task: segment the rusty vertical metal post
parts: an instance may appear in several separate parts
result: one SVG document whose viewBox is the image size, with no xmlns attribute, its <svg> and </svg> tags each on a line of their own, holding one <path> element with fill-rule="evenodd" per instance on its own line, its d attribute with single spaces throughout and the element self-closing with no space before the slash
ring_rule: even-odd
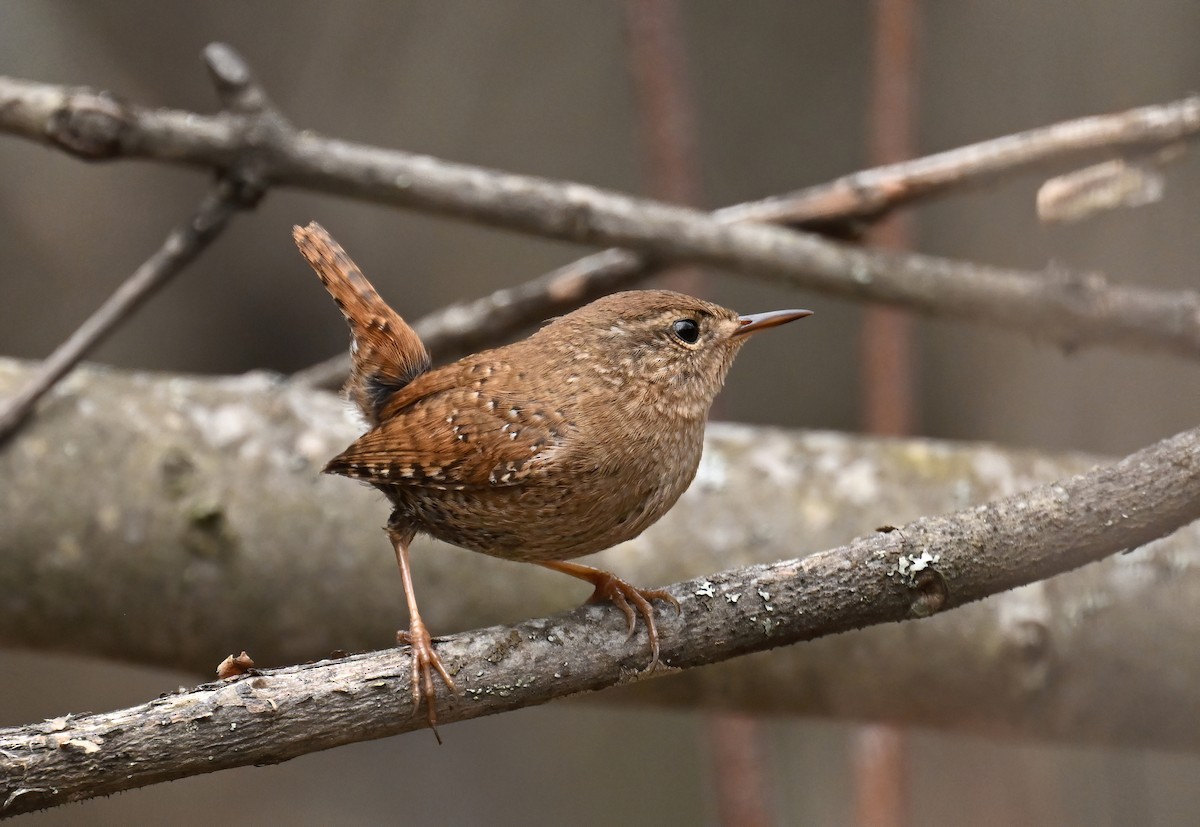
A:
<svg viewBox="0 0 1200 827">
<path fill-rule="evenodd" d="M 629 65 L 649 194 L 658 199 L 691 206 L 701 206 L 702 194 L 695 116 L 690 91 L 680 5 L 676 0 L 623 0 L 623 10 Z M 707 739 L 711 760 L 712 784 L 720 823 L 742 827 L 767 827 L 772 823 L 769 788 L 760 727 L 756 720 L 745 716 L 716 713 L 707 718 Z M 697 267 L 672 267 L 665 280 L 668 287 L 697 296 L 706 293 L 704 273 Z"/>
<path fill-rule="evenodd" d="M 880 165 L 907 160 L 915 155 L 914 143 L 917 81 L 917 0 L 872 0 L 872 64 L 870 98 L 869 164 Z M 915 397 L 916 365 L 912 319 L 906 313 L 889 307 L 869 307 L 864 311 L 860 343 L 861 419 L 866 432 L 894 436 L 912 433 L 917 417 Z M 903 827 L 911 821 L 907 739 L 903 730 L 886 726 L 865 726 L 857 733 L 853 747 L 856 824 L 860 827 Z M 892 250 L 911 247 L 911 223 L 907 215 L 891 215 L 870 232 L 869 242 Z"/>
<path fill-rule="evenodd" d="M 656 199 L 696 207 L 702 205 L 702 187 L 699 165 L 695 111 L 691 97 L 680 8 L 676 0 L 623 0 L 623 17 L 626 33 L 627 54 L 648 194 Z M 704 276 L 700 268 L 685 265 L 671 268 L 666 275 L 667 287 L 702 297 L 705 291 Z"/>
</svg>

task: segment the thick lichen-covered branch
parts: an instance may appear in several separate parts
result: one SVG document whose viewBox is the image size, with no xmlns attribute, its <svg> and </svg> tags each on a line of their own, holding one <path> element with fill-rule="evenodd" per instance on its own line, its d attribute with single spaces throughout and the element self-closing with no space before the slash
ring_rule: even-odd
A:
<svg viewBox="0 0 1200 827">
<path fill-rule="evenodd" d="M 225 653 L 247 649 L 261 664 L 278 665 L 318 658 L 331 651 L 387 646 L 404 617 L 395 564 L 382 529 L 390 509 L 374 491 L 318 470 L 361 432 L 345 403 L 328 393 L 303 389 L 266 373 L 218 380 L 84 369 L 52 394 L 41 417 L 0 456 L 0 643 L 31 648 L 83 653 L 208 673 Z M 676 508 L 642 537 L 594 558 L 643 584 L 664 583 L 725 568 L 794 557 L 839 544 L 876 526 L 961 507 L 1084 469 L 1086 460 L 933 442 L 873 440 L 833 434 L 806 434 L 713 423 L 698 477 Z M 586 586 L 542 570 L 419 540 L 413 553 L 427 621 L 437 633 L 461 630 L 568 608 L 587 596 Z M 0 399 L 16 390 L 32 368 L 0 359 Z"/>
<path fill-rule="evenodd" d="M 68 624 L 102 604 L 125 638 L 130 656 L 177 642 L 185 653 L 197 626 L 210 625 L 237 649 L 255 623 L 278 611 L 299 631 L 311 626 L 322 597 L 371 609 L 361 594 L 337 594 L 339 568 L 364 564 L 361 551 L 331 536 L 343 523 L 312 517 L 335 503 L 313 472 L 332 442 L 353 432 L 333 402 L 260 377 L 218 381 L 80 373 L 61 388 L 31 432 L 0 458 L 0 472 L 8 479 L 58 479 L 56 490 L 15 485 L 1 494 L 4 626 L 7 636 L 37 636 L 19 620 L 49 615 Z M 938 517 L 920 519 L 824 552 L 709 574 L 671 586 L 684 611 L 659 616 L 666 673 L 875 624 L 929 616 L 1148 542 L 1200 517 L 1200 431 L 1174 436 L 1112 465 Z M 307 752 L 420 727 L 408 714 L 406 649 L 389 649 L 256 674 L 171 695 L 121 712 L 68 717 L 0 732 L 0 794 L 8 814 L 231 766 L 279 761 Z M 465 694 L 445 698 L 438 718 L 449 723 L 642 678 L 644 635 L 626 643 L 617 611 L 595 605 L 562 615 L 453 636 L 437 644 Z M 793 508 L 752 509 L 756 519 L 743 522 L 718 507 L 747 467 L 767 479 L 758 501 L 806 476 L 803 446 L 782 433 L 733 430 L 718 437 L 684 508 L 713 549 L 734 561 L 749 548 L 773 542 L 798 554 L 809 552 L 801 526 L 847 519 L 796 491 Z M 1027 694 L 1053 682 L 1045 616 L 1031 600 L 1009 622 Z M 960 497 L 971 500 L 970 481 L 998 473 L 985 448 L 976 458 L 925 443 L 892 443 L 915 467 L 962 462 Z M 826 444 L 823 462 L 835 462 L 846 495 L 873 500 L 877 481 L 868 459 Z M 168 584 L 148 581 L 142 556 L 182 552 L 186 563 Z M 70 588 L 70 574 L 103 565 L 109 582 L 133 581 L 134 592 Z M 45 594 L 11 589 L 14 563 L 22 558 L 35 575 L 58 581 Z M 309 587 L 266 609 L 255 598 L 290 576 Z M 457 582 L 424 585 L 479 600 Z M 617 554 L 651 555 L 655 538 L 648 533 L 645 544 Z M 128 456 L 112 478 L 101 469 Z M 8 362 L 0 376 L 10 380 L 18 370 Z M 909 645 L 906 657 L 920 659 L 920 648 Z M 85 647 L 90 630 L 74 626 Z M 1103 606 L 1081 604 L 1076 611 L 1101 611 Z M 378 626 L 379 614 L 355 621 Z M 49 545 L 37 535 L 51 525 Z M 495 582 L 475 586 L 496 594 Z"/>
</svg>

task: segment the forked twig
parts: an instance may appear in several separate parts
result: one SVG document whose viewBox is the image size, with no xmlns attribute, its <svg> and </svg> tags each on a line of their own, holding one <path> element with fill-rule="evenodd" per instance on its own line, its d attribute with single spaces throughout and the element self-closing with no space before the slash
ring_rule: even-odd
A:
<svg viewBox="0 0 1200 827">
<path fill-rule="evenodd" d="M 343 141 L 295 129 L 279 118 L 269 124 L 227 114 L 216 116 L 136 106 L 83 90 L 0 77 L 0 128 L 92 159 L 134 157 L 225 169 L 245 155 L 256 157 L 267 183 L 302 187 L 431 212 L 548 237 L 638 249 L 638 254 L 609 250 L 514 291 L 507 290 L 466 307 L 457 305 L 419 328 L 434 347 L 490 339 L 638 279 L 658 262 L 683 260 L 703 262 L 838 296 L 1027 331 L 1066 347 L 1102 344 L 1195 357 L 1200 354 L 1200 293 L 1115 286 L 1092 274 L 1010 270 L 912 254 L 891 254 L 848 248 L 808 235 L 733 222 L 776 220 L 828 228 L 873 218 L 897 206 L 1030 168 L 1065 166 L 1105 155 L 1147 153 L 1200 136 L 1200 97 L 1108 115 L 1083 118 L 849 176 L 830 184 L 709 214 L 678 208 L 574 183 L 506 173 Z M 303 373 L 304 380 L 335 385 L 342 368 L 336 362 Z M 504 305 L 516 293 L 518 305 Z"/>
<path fill-rule="evenodd" d="M 217 237 L 240 204 L 230 193 L 234 185 L 221 180 L 207 193 L 189 219 L 171 230 L 161 247 L 133 272 L 96 311 L 42 362 L 33 378 L 0 409 L 0 444 L 12 435 L 32 412 L 38 401 L 153 294 L 197 256 Z"/>
<path fill-rule="evenodd" d="M 44 360 L 35 376 L 0 411 L 0 444 L 12 435 L 32 412 L 40 399 L 127 319 L 152 295 L 166 284 L 220 235 L 230 218 L 238 209 L 254 205 L 263 193 L 258 158 L 247 156 L 231 169 L 223 172 L 188 219 L 171 230 L 162 245 L 113 292 L 107 300 Z M 213 44 L 205 49 L 204 57 L 218 95 L 227 111 L 271 124 L 282 122 L 280 117 L 244 62 L 230 49 L 220 44 Z M 71 132 L 80 140 L 79 147 L 84 147 L 104 133 L 91 132 L 95 122 L 83 116 Z"/>
</svg>

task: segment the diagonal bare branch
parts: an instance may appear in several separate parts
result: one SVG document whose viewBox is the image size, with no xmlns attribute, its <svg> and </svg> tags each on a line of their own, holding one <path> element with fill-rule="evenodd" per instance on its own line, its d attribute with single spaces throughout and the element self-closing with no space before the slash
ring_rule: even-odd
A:
<svg viewBox="0 0 1200 827">
<path fill-rule="evenodd" d="M 1160 537 L 1200 517 L 1200 428 L 1163 440 L 1109 466 L 942 517 L 920 519 L 895 532 L 879 534 L 806 558 L 737 569 L 674 585 L 670 590 L 682 603 L 682 616 L 666 613 L 659 622 L 667 673 L 870 625 L 926 617 L 1026 583 L 1037 581 Z M 393 649 L 255 674 L 174 694 L 121 712 L 63 717 L 38 724 L 0 730 L 0 808 L 6 816 L 163 781 L 237 766 L 280 762 L 305 753 L 421 728 L 424 722 L 411 716 L 406 649 Z M 464 720 L 655 676 L 637 672 L 645 654 L 616 631 L 620 621 L 606 608 L 587 606 L 569 614 L 454 636 L 437 644 L 464 692 L 462 699 L 443 699 L 440 720 Z"/>
<path fill-rule="evenodd" d="M 380 527 L 387 508 L 352 485 L 316 475 L 323 460 L 359 433 L 339 399 L 263 376 L 199 378 L 84 368 L 61 387 L 21 439 L 0 460 L 0 604 L 0 646 L 110 658 L 205 675 L 225 653 L 248 649 L 262 667 L 312 661 L 334 650 L 357 651 L 388 646 L 403 603 Z M 914 626 L 887 625 L 643 685 L 596 700 L 661 701 L 670 705 L 913 724 L 962 732 L 1161 749 L 1200 749 L 1200 716 L 1161 716 L 1134 711 L 1200 708 L 1200 660 L 1190 642 L 1200 636 L 1200 615 L 1189 609 L 1200 601 L 1200 522 L 1168 540 Z M 711 423 L 698 481 L 674 509 L 640 538 L 604 553 L 602 565 L 641 585 L 659 584 L 735 566 L 765 563 L 840 545 L 871 527 L 961 508 L 1087 470 L 1096 458 L 927 440 L 892 440 Z M 416 579 L 431 586 L 424 612 L 431 629 L 444 633 L 562 611 L 587 596 L 557 575 L 428 542 L 417 544 Z M 30 369 L 0 358 L 0 398 L 19 388 Z M 107 480 L 63 495 L 62 480 Z M 1156 646 L 1131 646 L 1150 626 L 1156 630 Z"/>
<path fill-rule="evenodd" d="M 243 119 L 135 106 L 84 90 L 0 77 L 0 130 L 57 146 L 87 158 L 139 157 L 198 166 L 228 167 L 250 148 L 257 154 L 267 183 L 303 187 L 581 243 L 634 247 L 648 260 L 684 260 L 708 263 L 840 297 L 891 304 L 920 312 L 980 321 L 1030 333 L 1066 347 L 1105 344 L 1192 357 L 1200 356 L 1200 295 L 1195 291 L 1169 291 L 1110 286 L 1099 275 L 1058 272 L 1047 274 L 978 266 L 932 257 L 848 248 L 813 236 L 768 226 L 730 224 L 734 220 L 786 213 L 792 220 L 801 214 L 774 198 L 768 207 L 747 206 L 711 215 L 572 183 L 504 173 L 335 139 L 280 124 L 275 130 L 248 130 Z M 1075 121 L 843 179 L 824 194 L 809 189 L 802 200 L 829 198 L 843 203 L 844 215 L 876 216 L 895 192 L 902 203 L 1003 174 L 1005 170 L 1062 163 L 1103 152 L 1143 152 L 1200 135 L 1200 97 Z M 645 262 L 636 256 L 608 251 L 603 272 L 572 266 L 574 282 L 541 281 L 546 295 L 527 301 L 526 323 L 564 309 L 553 291 L 593 295 L 606 277 L 606 289 L 639 276 Z M 466 318 L 464 308 L 453 309 L 459 320 Z M 844 192 L 864 193 L 847 200 Z"/>
<path fill-rule="evenodd" d="M 223 179 L 212 187 L 189 218 L 171 230 L 161 246 L 117 288 L 112 295 L 41 364 L 38 371 L 21 391 L 0 407 L 0 444 L 14 433 L 33 411 L 38 401 L 155 292 L 168 282 L 217 238 L 239 206 L 239 199 L 234 195 L 235 185 Z"/>
<path fill-rule="evenodd" d="M 0 76 L 0 131 L 50 145 L 89 160 L 140 158 L 207 168 L 231 166 L 249 146 L 268 152 L 276 162 L 273 183 L 305 187 L 367 200 L 488 219 L 484 198 L 498 181 L 529 185 L 526 197 L 534 196 L 545 179 L 509 175 L 465 165 L 448 165 L 483 184 L 484 192 L 457 195 L 424 186 L 418 178 L 425 164 L 446 165 L 434 158 L 338 140 L 306 130 L 274 137 L 285 145 L 272 147 L 237 117 L 146 107 L 119 100 L 104 92 Z M 795 226 L 822 226 L 850 220 L 873 220 L 897 207 L 1018 174 L 1047 169 L 1065 169 L 1115 154 L 1141 155 L 1200 136 L 1200 96 L 1115 113 L 1084 117 L 984 141 L 912 160 L 857 172 L 826 183 L 727 208 L 717 213 L 723 220 L 785 223 Z M 536 207 L 517 193 L 518 206 Z M 327 155 L 337 163 L 321 166 L 320 158 Z"/>
<path fill-rule="evenodd" d="M 0 409 L 0 443 L 4 442 L 30 415 L 38 401 L 96 347 L 108 337 L 146 301 L 207 248 L 219 236 L 236 210 L 254 205 L 264 192 L 255 169 L 255 159 L 250 152 L 219 177 L 188 219 L 171 230 L 161 247 L 124 281 L 110 297 L 46 359 L 32 380 Z M 215 43 L 205 49 L 205 60 L 218 95 L 228 112 L 248 117 L 254 124 L 274 126 L 284 123 L 245 63 L 230 48 Z M 106 113 L 112 111 L 112 101 L 96 100 L 57 122 L 62 134 L 81 155 L 96 151 L 106 143 Z"/>
</svg>

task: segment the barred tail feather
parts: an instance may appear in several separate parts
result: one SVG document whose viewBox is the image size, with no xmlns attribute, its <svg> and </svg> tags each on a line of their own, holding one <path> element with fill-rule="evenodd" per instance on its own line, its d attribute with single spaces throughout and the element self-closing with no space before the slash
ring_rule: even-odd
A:
<svg viewBox="0 0 1200 827">
<path fill-rule="evenodd" d="M 344 315 L 351 332 L 352 372 L 345 386 L 345 394 L 359 409 L 371 425 L 378 425 L 380 413 L 392 395 L 431 367 L 430 356 L 415 331 L 391 308 L 386 304 L 340 245 L 315 221 L 304 227 L 293 227 L 293 236 L 298 247 Z"/>
</svg>

